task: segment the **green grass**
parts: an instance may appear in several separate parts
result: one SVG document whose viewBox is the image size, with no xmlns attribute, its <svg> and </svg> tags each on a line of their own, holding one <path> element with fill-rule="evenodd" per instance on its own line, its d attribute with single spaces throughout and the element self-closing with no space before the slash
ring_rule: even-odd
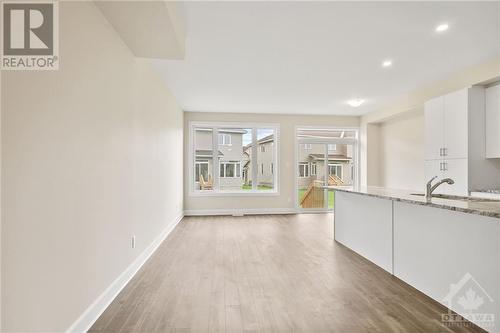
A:
<svg viewBox="0 0 500 333">
<path fill-rule="evenodd" d="M 272 190 L 273 188 L 272 186 L 264 185 L 258 185 L 257 189 L 260 190 Z M 250 190 L 252 189 L 252 185 L 242 185 L 242 189 L 246 190 Z"/>
<path fill-rule="evenodd" d="M 334 192 L 332 191 L 328 191 L 328 207 L 329 209 L 333 209 L 334 207 Z M 298 193 L 299 203 L 301 199 L 306 191 L 306 189 L 300 189 L 299 188 Z"/>
</svg>

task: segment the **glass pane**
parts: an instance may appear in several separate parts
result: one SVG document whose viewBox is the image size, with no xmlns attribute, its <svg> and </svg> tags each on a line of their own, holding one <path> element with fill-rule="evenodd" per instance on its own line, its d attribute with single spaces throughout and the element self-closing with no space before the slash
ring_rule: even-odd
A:
<svg viewBox="0 0 500 333">
<path fill-rule="evenodd" d="M 317 209 L 326 208 L 326 202 L 325 191 L 322 187 L 325 183 L 325 156 L 326 144 L 299 144 L 298 159 L 298 201 L 301 208 L 310 209 Z"/>
<path fill-rule="evenodd" d="M 202 191 L 213 190 L 213 177 L 212 173 L 213 167 L 213 146 L 212 142 L 213 136 L 213 131 L 209 128 L 194 128 L 194 150 L 195 154 L 194 159 L 195 164 L 194 169 L 194 189 Z"/>
<path fill-rule="evenodd" d="M 275 178 L 274 174 L 271 170 L 271 164 L 273 164 L 276 158 L 275 153 L 275 133 L 274 129 L 263 128 L 259 128 L 257 131 L 257 146 L 259 147 L 257 150 L 257 163 L 258 167 L 257 180 L 257 190 L 270 190 L 274 189 Z"/>
<path fill-rule="evenodd" d="M 223 191 L 240 191 L 243 189 L 251 189 L 251 152 L 252 130 L 247 128 L 219 128 L 219 141 L 222 142 L 219 146 L 220 153 L 219 158 L 220 171 L 219 188 Z M 243 167 L 243 173 L 241 169 Z"/>
<path fill-rule="evenodd" d="M 233 177 L 235 176 L 234 171 L 235 164 L 233 163 L 226 163 L 226 172 L 225 177 Z"/>
<path fill-rule="evenodd" d="M 354 182 L 353 173 L 354 168 L 353 165 L 353 146 L 350 144 L 338 144 L 335 151 L 329 151 L 328 171 L 329 173 L 329 185 L 336 186 L 352 186 Z"/>
</svg>

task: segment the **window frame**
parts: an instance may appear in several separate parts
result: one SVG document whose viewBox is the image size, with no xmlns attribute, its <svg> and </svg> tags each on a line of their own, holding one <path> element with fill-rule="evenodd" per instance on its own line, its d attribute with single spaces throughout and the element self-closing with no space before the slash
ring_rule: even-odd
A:
<svg viewBox="0 0 500 333">
<path fill-rule="evenodd" d="M 236 161 L 220 161 L 219 164 L 219 177 L 222 178 L 227 178 L 231 179 L 238 178 L 242 178 L 241 164 L 241 160 L 240 162 Z M 234 176 L 232 177 L 226 175 L 227 171 L 227 165 L 233 165 L 233 168 Z M 223 175 L 221 175 L 221 170 L 223 170 Z M 221 166 L 224 165 L 222 169 Z M 239 172 L 239 177 L 238 175 Z"/>
<path fill-rule="evenodd" d="M 334 173 L 330 173 L 330 167 L 334 167 L 332 168 L 340 170 L 340 176 L 335 173 L 335 175 L 340 178 L 342 179 L 343 173 L 343 164 L 339 163 L 328 163 L 328 174 L 329 176 L 334 174 Z"/>
<path fill-rule="evenodd" d="M 225 146 L 232 146 L 232 138 L 231 134 L 225 133 L 218 133 L 218 145 Z M 225 138 L 229 138 L 229 140 L 225 140 Z M 222 140 L 219 139 L 222 138 Z M 222 143 L 219 142 L 222 141 Z M 227 141 L 229 142 L 226 142 Z"/>
<path fill-rule="evenodd" d="M 310 176 L 310 163 L 308 162 L 299 162 L 298 167 L 298 174 L 299 178 L 309 178 Z M 301 176 L 300 167 L 303 166 L 304 168 L 304 173 L 303 171 L 304 176 Z"/>
<path fill-rule="evenodd" d="M 316 176 L 317 174 L 317 162 L 311 162 L 310 169 L 310 175 L 312 176 Z"/>
<path fill-rule="evenodd" d="M 189 179 L 189 196 L 263 196 L 270 195 L 275 196 L 280 194 L 279 177 L 279 155 L 280 125 L 276 123 L 249 123 L 241 122 L 237 123 L 221 122 L 209 122 L 189 121 L 189 146 L 188 157 L 189 165 L 188 169 Z M 272 160 L 274 171 L 278 171 L 272 174 L 273 178 L 273 189 L 257 189 L 257 181 L 252 182 L 252 189 L 248 190 L 221 190 L 219 187 L 220 169 L 219 164 L 224 162 L 236 162 L 234 161 L 220 161 L 218 156 L 219 146 L 219 130 L 226 129 L 252 129 L 252 146 L 251 169 L 256 170 L 255 175 L 259 175 L 257 156 L 257 131 L 260 129 L 272 129 L 274 133 L 273 145 L 270 145 L 273 156 Z M 200 190 L 195 188 L 196 184 L 194 177 L 195 167 L 194 161 L 195 141 L 195 134 L 197 128 L 211 129 L 212 133 L 212 139 L 213 167 L 212 175 L 214 184 L 213 190 Z M 240 162 L 240 177 L 230 177 L 233 178 L 239 178 L 243 179 L 243 159 Z M 270 150 L 266 148 L 266 153 Z"/>
</svg>

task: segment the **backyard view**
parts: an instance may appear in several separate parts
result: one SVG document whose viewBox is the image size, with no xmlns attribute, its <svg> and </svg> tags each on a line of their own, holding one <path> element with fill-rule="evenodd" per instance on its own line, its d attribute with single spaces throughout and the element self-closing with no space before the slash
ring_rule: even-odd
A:
<svg viewBox="0 0 500 333">
<path fill-rule="evenodd" d="M 275 128 L 218 128 L 216 136 L 214 136 L 214 128 L 206 127 L 207 128 L 197 127 L 194 131 L 194 159 L 195 163 L 194 174 L 194 190 L 199 191 L 271 191 L 275 189 L 275 167 L 276 161 Z M 218 189 L 214 185 L 214 172 L 218 179 Z M 218 140 L 214 145 L 214 139 Z M 216 158 L 215 163 L 212 162 Z"/>
<path fill-rule="evenodd" d="M 297 130 L 298 148 L 297 182 L 298 192 L 298 204 L 300 208 L 307 209 L 333 209 L 334 205 L 334 192 L 323 189 L 325 185 L 336 187 L 351 187 L 354 183 L 354 172 L 355 168 L 354 155 L 354 145 L 357 134 L 355 130 L 344 130 L 323 128 L 300 128 Z"/>
</svg>

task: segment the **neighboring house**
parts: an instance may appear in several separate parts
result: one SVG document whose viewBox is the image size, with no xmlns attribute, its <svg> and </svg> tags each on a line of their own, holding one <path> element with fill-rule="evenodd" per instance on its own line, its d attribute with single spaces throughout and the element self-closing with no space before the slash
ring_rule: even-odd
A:
<svg viewBox="0 0 500 333">
<path fill-rule="evenodd" d="M 314 144 L 300 144 L 299 161 L 298 165 L 299 171 L 298 185 L 300 189 L 306 188 L 315 180 L 324 180 L 325 169 L 328 175 L 335 175 L 340 178 L 345 185 L 351 185 L 353 173 L 353 151 L 351 145 L 339 144 L 328 144 L 328 157 L 327 168 L 325 168 L 325 160 L 324 145 Z"/>
<path fill-rule="evenodd" d="M 228 190 L 241 189 L 243 183 L 242 178 L 243 142 L 243 135 L 248 131 L 237 129 L 220 129 L 218 135 L 218 160 L 214 165 L 212 153 L 212 129 L 197 128 L 195 131 L 195 175 L 196 189 L 200 189 L 199 184 L 201 174 L 205 180 L 213 179 L 214 166 L 220 165 L 219 170 L 219 186 L 221 190 Z"/>
<path fill-rule="evenodd" d="M 272 134 L 257 141 L 257 186 L 272 187 L 274 186 L 274 174 L 275 170 L 274 159 L 274 135 Z M 246 145 L 243 150 L 243 180 L 245 185 L 252 185 L 252 171 L 251 167 L 252 163 L 250 163 L 252 155 L 252 145 Z"/>
</svg>

